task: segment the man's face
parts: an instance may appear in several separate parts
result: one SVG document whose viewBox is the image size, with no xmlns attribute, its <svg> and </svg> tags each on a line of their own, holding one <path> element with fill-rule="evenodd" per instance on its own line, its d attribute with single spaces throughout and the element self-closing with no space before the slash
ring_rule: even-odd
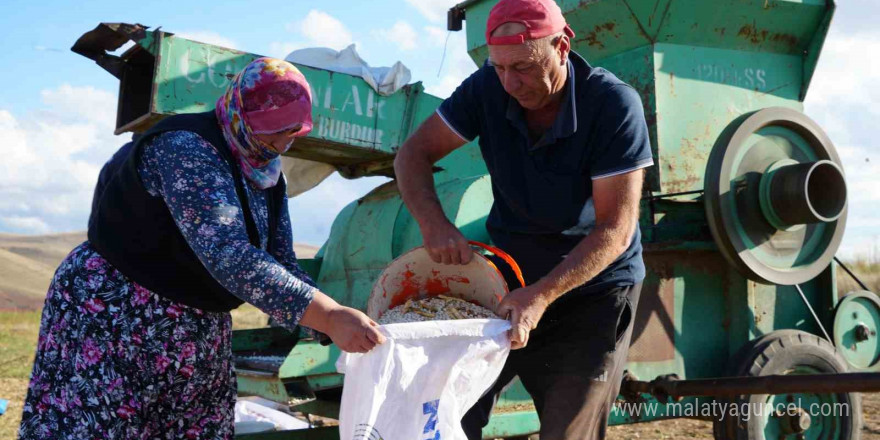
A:
<svg viewBox="0 0 880 440">
<path fill-rule="evenodd" d="M 494 68 L 506 92 L 516 99 L 523 108 L 530 110 L 535 110 L 545 107 L 550 103 L 553 94 L 559 91 L 564 84 L 566 65 L 562 58 L 567 56 L 567 38 L 560 38 L 555 47 L 550 42 L 546 42 L 546 47 L 542 44 L 537 47 L 528 44 L 510 45 L 489 45 L 489 62 Z"/>
</svg>

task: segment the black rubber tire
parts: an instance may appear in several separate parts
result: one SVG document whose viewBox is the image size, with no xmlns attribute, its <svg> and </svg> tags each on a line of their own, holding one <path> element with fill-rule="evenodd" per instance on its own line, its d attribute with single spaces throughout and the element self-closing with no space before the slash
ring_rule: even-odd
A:
<svg viewBox="0 0 880 440">
<path fill-rule="evenodd" d="M 809 367 L 819 373 L 839 373 L 846 372 L 848 367 L 846 362 L 829 341 L 812 334 L 796 330 L 778 330 L 749 342 L 731 359 L 729 376 L 762 376 L 787 373 L 797 367 Z M 729 416 L 713 422 L 713 433 L 716 440 L 764 440 L 763 426 L 764 416 L 754 416 L 746 420 Z M 863 417 L 861 406 L 861 396 L 857 393 L 843 393 L 827 397 L 834 398 L 835 403 L 848 403 L 849 415 L 836 417 L 841 429 L 840 436 L 828 437 L 845 440 L 860 440 Z M 751 404 L 753 408 L 765 401 L 766 396 L 740 396 L 736 398 L 718 398 L 721 402 L 740 405 Z M 792 435 L 784 438 L 796 438 Z"/>
</svg>

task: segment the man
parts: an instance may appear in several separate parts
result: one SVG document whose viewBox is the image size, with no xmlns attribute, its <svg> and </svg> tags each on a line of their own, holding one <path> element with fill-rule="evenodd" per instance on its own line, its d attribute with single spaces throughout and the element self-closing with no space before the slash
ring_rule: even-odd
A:
<svg viewBox="0 0 880 440">
<path fill-rule="evenodd" d="M 463 82 L 402 146 L 394 163 L 401 195 L 421 228 L 425 246 L 436 263 L 467 264 L 472 253 L 464 236 L 444 216 L 433 185 L 432 164 L 477 136 L 492 182 L 494 201 L 486 226 L 494 244 L 511 254 L 521 267 L 528 285 L 508 293 L 496 312 L 511 319 L 511 354 L 497 382 L 461 421 L 469 438 L 478 439 L 499 394 L 517 375 L 534 400 L 541 423 L 541 440 L 603 438 L 611 406 L 618 393 L 644 271 L 638 225 L 638 207 L 645 168 L 653 164 L 643 109 L 637 92 L 604 69 L 592 67 L 570 48 L 574 35 L 553 0 L 501 0 L 490 12 L 486 33 L 490 60 Z"/>
</svg>

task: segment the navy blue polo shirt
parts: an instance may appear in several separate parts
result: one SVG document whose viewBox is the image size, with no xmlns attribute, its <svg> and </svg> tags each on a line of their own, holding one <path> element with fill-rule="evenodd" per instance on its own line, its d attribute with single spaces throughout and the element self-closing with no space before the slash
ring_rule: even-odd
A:
<svg viewBox="0 0 880 440">
<path fill-rule="evenodd" d="M 640 98 L 635 90 L 605 69 L 593 67 L 572 50 L 569 57 L 568 75 L 559 111 L 552 127 L 536 142 L 530 141 L 524 110 L 504 89 L 494 69 L 487 63 L 463 82 L 438 108 L 437 113 L 451 129 L 467 142 L 479 137 L 479 145 L 491 178 L 494 202 L 487 220 L 487 229 L 495 245 L 510 253 L 520 265 L 527 283 L 532 284 L 552 270 L 595 225 L 592 191 L 592 181 L 644 168 L 653 164 L 648 131 Z M 584 292 L 596 292 L 640 282 L 645 274 L 638 224 L 628 249 L 595 278 L 576 290 Z"/>
</svg>

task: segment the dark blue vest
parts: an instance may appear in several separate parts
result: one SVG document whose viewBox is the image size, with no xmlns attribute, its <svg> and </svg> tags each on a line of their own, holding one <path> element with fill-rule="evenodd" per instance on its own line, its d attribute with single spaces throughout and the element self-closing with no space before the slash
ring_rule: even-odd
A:
<svg viewBox="0 0 880 440">
<path fill-rule="evenodd" d="M 94 195 L 88 230 L 88 238 L 94 248 L 113 266 L 133 281 L 167 299 L 207 311 L 226 312 L 244 303 L 213 278 L 190 247 L 177 227 L 163 199 L 149 194 L 143 184 L 137 170 L 142 150 L 148 140 L 163 132 L 179 130 L 194 132 L 209 142 L 231 168 L 250 243 L 260 248 L 259 234 L 251 212 L 238 163 L 230 152 L 215 115 L 211 112 L 175 115 L 164 119 L 139 137 L 120 148 L 101 170 Z M 273 255 L 272 248 L 285 190 L 282 178 L 279 183 L 268 189 L 269 252 Z"/>
</svg>

